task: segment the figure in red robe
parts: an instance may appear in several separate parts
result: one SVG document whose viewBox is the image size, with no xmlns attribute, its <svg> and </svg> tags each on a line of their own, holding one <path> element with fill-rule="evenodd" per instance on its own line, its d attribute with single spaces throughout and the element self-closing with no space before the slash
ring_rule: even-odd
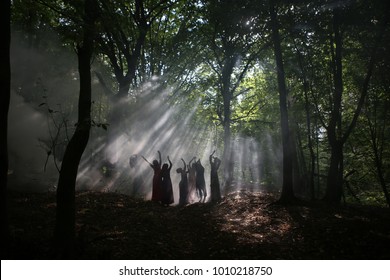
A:
<svg viewBox="0 0 390 280">
<path fill-rule="evenodd" d="M 199 200 L 199 202 L 205 202 L 207 195 L 206 185 L 205 181 L 204 172 L 204 168 L 201 163 L 200 159 L 199 158 L 195 165 L 196 169 L 196 181 L 195 179 L 196 186 L 196 190 Z"/>
<path fill-rule="evenodd" d="M 210 179 L 211 199 L 212 202 L 217 202 L 221 200 L 220 183 L 219 184 L 218 170 L 222 161 L 218 158 L 213 156 L 215 152 L 214 150 L 213 153 L 209 156 L 209 160 L 211 167 Z"/>
<path fill-rule="evenodd" d="M 162 186 L 162 199 L 161 201 L 164 206 L 168 206 L 174 202 L 173 190 L 172 183 L 170 175 L 170 171 L 172 167 L 172 163 L 169 158 L 169 155 L 167 158 L 169 163 L 169 167 L 167 163 L 164 163 L 161 170 Z"/>
<path fill-rule="evenodd" d="M 158 152 L 159 156 L 159 160 L 155 159 L 151 164 L 143 155 L 142 158 L 150 165 L 154 172 L 152 190 L 152 201 L 159 202 L 162 200 L 162 185 L 161 166 L 161 154 L 159 150 Z"/>
<path fill-rule="evenodd" d="M 193 157 L 188 164 L 188 197 L 187 199 L 188 203 L 192 203 L 195 201 L 196 191 L 196 163 L 192 161 L 196 160 L 196 157 Z"/>
<path fill-rule="evenodd" d="M 175 171 L 181 175 L 181 179 L 179 183 L 179 205 L 184 205 L 188 203 L 188 180 L 187 173 L 188 173 L 186 164 L 183 158 L 182 157 L 183 167 L 184 168 L 179 168 Z"/>
</svg>

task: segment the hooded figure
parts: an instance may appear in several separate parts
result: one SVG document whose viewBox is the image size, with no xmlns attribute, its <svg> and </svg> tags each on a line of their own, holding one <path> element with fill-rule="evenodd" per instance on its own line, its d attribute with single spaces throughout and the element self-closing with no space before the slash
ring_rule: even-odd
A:
<svg viewBox="0 0 390 280">
<path fill-rule="evenodd" d="M 152 191 L 152 201 L 160 202 L 162 198 L 161 188 L 162 188 L 161 166 L 161 155 L 160 151 L 158 151 L 159 157 L 159 162 L 157 159 L 153 160 L 153 163 L 150 163 L 143 155 L 142 157 L 145 161 L 149 163 L 154 172 L 153 178 Z"/>
<path fill-rule="evenodd" d="M 199 200 L 199 202 L 205 202 L 207 195 L 205 179 L 204 174 L 204 168 L 201 163 L 199 158 L 199 160 L 196 163 L 196 190 Z"/>
<path fill-rule="evenodd" d="M 162 188 L 162 197 L 161 201 L 164 206 L 167 206 L 173 203 L 174 201 L 173 191 L 171 178 L 170 175 L 170 171 L 172 167 L 172 163 L 169 158 L 169 155 L 168 157 L 169 167 L 167 163 L 164 163 L 161 170 Z"/>
<path fill-rule="evenodd" d="M 188 182 L 187 173 L 188 173 L 184 159 L 180 159 L 183 161 L 184 166 L 183 168 L 179 168 L 175 171 L 180 174 L 181 174 L 181 180 L 179 183 L 179 205 L 184 205 L 188 203 L 188 192 L 189 194 L 188 187 Z"/>
</svg>

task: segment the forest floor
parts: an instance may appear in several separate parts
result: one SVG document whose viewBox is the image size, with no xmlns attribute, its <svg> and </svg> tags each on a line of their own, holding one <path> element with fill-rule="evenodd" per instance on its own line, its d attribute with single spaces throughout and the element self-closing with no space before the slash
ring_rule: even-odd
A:
<svg viewBox="0 0 390 280">
<path fill-rule="evenodd" d="M 77 212 L 78 254 L 76 258 L 83 259 L 251 259 L 390 259 L 390 210 L 386 208 L 353 205 L 331 208 L 320 203 L 303 203 L 293 206 L 283 206 L 276 204 L 278 194 L 238 191 L 227 195 L 219 204 L 195 203 L 183 207 L 177 206 L 165 207 L 159 204 L 129 197 L 118 193 L 80 192 L 76 194 Z M 55 221 L 55 192 L 39 194 L 11 192 L 8 199 L 9 222 L 11 234 L 10 249 L 10 259 L 51 259 L 51 243 Z"/>
</svg>

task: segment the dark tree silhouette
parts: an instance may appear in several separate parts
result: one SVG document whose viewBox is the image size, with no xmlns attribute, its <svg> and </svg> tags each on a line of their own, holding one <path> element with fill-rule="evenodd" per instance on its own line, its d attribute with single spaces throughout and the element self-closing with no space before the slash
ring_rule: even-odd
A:
<svg viewBox="0 0 390 280">
<path fill-rule="evenodd" d="M 8 116 L 10 97 L 10 43 L 11 37 L 10 33 L 11 5 L 11 0 L 3 0 L 0 4 L 0 35 L 2 39 L 2 43 L 0 45 L 0 95 L 0 132 L 0 173 L 1 195 L 1 220 L 2 234 L 1 238 L 2 250 L 2 257 L 7 255 L 8 226 L 7 211 L 7 201 L 6 197 L 7 191 L 8 157 L 7 139 L 8 123 Z"/>
<path fill-rule="evenodd" d="M 102 6 L 102 27 L 105 35 L 99 38 L 98 46 L 102 54 L 106 55 L 111 65 L 117 83 L 118 89 L 115 95 L 105 82 L 102 76 L 98 74 L 99 80 L 105 88 L 111 104 L 111 109 L 108 116 L 109 126 L 106 146 L 110 153 L 119 153 L 118 148 L 115 143 L 118 134 L 121 133 L 123 119 L 129 115 L 127 98 L 132 84 L 136 82 L 137 74 L 145 46 L 147 36 L 150 32 L 150 27 L 158 18 L 161 14 L 172 6 L 174 2 L 167 0 L 161 0 L 154 3 L 143 0 L 136 0 L 121 12 L 125 11 L 129 14 L 112 17 L 113 10 L 116 10 L 118 3 L 110 1 L 103 1 Z"/>
<path fill-rule="evenodd" d="M 194 162 L 196 159 L 196 157 L 194 157 L 189 161 L 188 166 L 188 200 L 189 202 L 193 202 L 193 198 L 195 194 L 196 188 L 196 162 Z"/>
<path fill-rule="evenodd" d="M 162 199 L 161 201 L 163 205 L 167 206 L 173 203 L 174 203 L 174 199 L 173 192 L 172 183 L 170 175 L 170 172 L 172 167 L 172 163 L 168 156 L 167 158 L 169 163 L 164 163 L 161 170 L 162 186 Z"/>
<path fill-rule="evenodd" d="M 60 172 L 57 191 L 57 204 L 55 234 L 55 248 L 57 257 L 64 258 L 72 258 L 75 252 L 74 248 L 75 236 L 75 187 L 79 163 L 89 139 L 91 124 L 91 60 L 93 51 L 94 33 L 94 27 L 97 14 L 94 9 L 95 3 L 91 0 L 84 1 L 84 11 L 82 33 L 82 40 L 77 47 L 77 51 L 80 81 L 80 88 L 78 108 L 78 120 L 75 132 L 66 148 Z"/>
<path fill-rule="evenodd" d="M 334 54 L 333 69 L 333 77 L 334 89 L 332 99 L 333 101 L 329 124 L 326 128 L 327 129 L 328 139 L 331 154 L 325 195 L 324 200 L 331 204 L 340 204 L 343 193 L 344 171 L 344 147 L 352 131 L 356 125 L 368 94 L 370 82 L 376 61 L 377 52 L 389 21 L 389 5 L 387 3 L 384 16 L 381 20 L 374 41 L 374 45 L 371 51 L 365 77 L 362 84 L 356 108 L 354 111 L 352 120 L 344 131 L 342 127 L 342 112 L 343 106 L 342 106 L 344 86 L 343 81 L 343 39 L 341 30 L 341 23 L 343 19 L 342 9 L 338 7 L 334 8 L 332 16 L 333 32 L 334 42 L 331 42 Z"/>
<path fill-rule="evenodd" d="M 342 38 L 340 32 L 340 13 L 336 8 L 333 13 L 333 19 L 334 41 L 334 60 L 333 79 L 334 83 L 333 102 L 333 106 L 329 124 L 327 128 L 328 138 L 329 144 L 331 148 L 330 163 L 328 173 L 327 190 L 326 188 L 325 200 L 332 203 L 339 203 L 341 199 L 342 195 L 343 171 L 343 141 L 338 135 L 338 129 L 341 122 L 341 108 L 343 88 L 342 63 Z"/>
<path fill-rule="evenodd" d="M 205 202 L 207 195 L 206 185 L 205 181 L 204 172 L 204 168 L 201 163 L 200 159 L 199 158 L 195 165 L 196 171 L 196 181 L 195 179 L 196 185 L 196 190 L 199 200 L 199 202 Z"/>
<path fill-rule="evenodd" d="M 211 168 L 210 177 L 210 183 L 211 201 L 213 202 L 217 202 L 222 199 L 221 198 L 220 186 L 218 174 L 218 170 L 222 161 L 218 158 L 213 156 L 215 152 L 214 150 L 213 153 L 209 156 L 209 160 Z"/>
<path fill-rule="evenodd" d="M 274 52 L 276 63 L 279 94 L 279 101 L 281 120 L 282 141 L 283 151 L 283 182 L 282 191 L 280 199 L 280 202 L 287 203 L 294 201 L 293 182 L 292 147 L 290 137 L 290 133 L 288 117 L 287 98 L 287 92 L 285 79 L 285 75 L 281 45 L 281 41 L 279 31 L 279 25 L 277 15 L 277 11 L 274 3 L 270 0 L 270 15 L 271 21 L 270 21 L 272 37 L 274 48 Z"/>
<path fill-rule="evenodd" d="M 181 175 L 181 179 L 179 183 L 179 205 L 184 205 L 188 203 L 188 179 L 187 175 L 188 171 L 187 170 L 187 166 L 184 160 L 185 159 L 181 159 L 183 163 L 183 168 L 179 168 L 175 171 Z"/>
<path fill-rule="evenodd" d="M 232 124 L 239 119 L 234 116 L 235 110 L 233 104 L 247 90 L 240 90 L 242 83 L 250 68 L 266 45 L 259 37 L 260 32 L 258 28 L 260 25 L 250 29 L 244 27 L 246 20 L 258 18 L 251 15 L 255 6 L 252 1 L 238 1 L 230 0 L 228 1 L 212 1 L 206 2 L 208 20 L 211 24 L 203 32 L 203 36 L 210 42 L 207 42 L 208 48 L 211 52 L 207 56 L 207 60 L 214 59 L 213 63 L 208 62 L 216 74 L 216 87 L 218 87 L 217 107 L 216 111 L 219 121 L 223 128 L 223 146 L 222 159 L 223 163 L 224 191 L 228 192 L 232 190 L 234 179 L 234 163 L 235 153 L 232 138 L 235 134 L 232 130 Z"/>
</svg>

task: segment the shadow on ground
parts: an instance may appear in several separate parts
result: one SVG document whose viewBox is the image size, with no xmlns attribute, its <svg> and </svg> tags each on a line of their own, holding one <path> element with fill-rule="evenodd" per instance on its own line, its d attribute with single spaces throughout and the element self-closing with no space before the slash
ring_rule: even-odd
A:
<svg viewBox="0 0 390 280">
<path fill-rule="evenodd" d="M 185 206 L 164 207 L 158 204 L 115 193 L 83 192 L 77 193 L 77 246 L 79 259 L 390 259 L 390 209 L 362 206 L 346 206 L 331 208 L 320 203 L 303 203 L 293 206 L 282 206 L 273 203 L 277 198 L 274 194 L 243 191 L 228 194 L 219 204 L 202 204 L 198 203 Z M 9 194 L 9 208 L 11 239 L 10 259 L 50 259 L 50 248 L 55 221 L 55 193 L 32 194 L 14 192 Z"/>
</svg>

